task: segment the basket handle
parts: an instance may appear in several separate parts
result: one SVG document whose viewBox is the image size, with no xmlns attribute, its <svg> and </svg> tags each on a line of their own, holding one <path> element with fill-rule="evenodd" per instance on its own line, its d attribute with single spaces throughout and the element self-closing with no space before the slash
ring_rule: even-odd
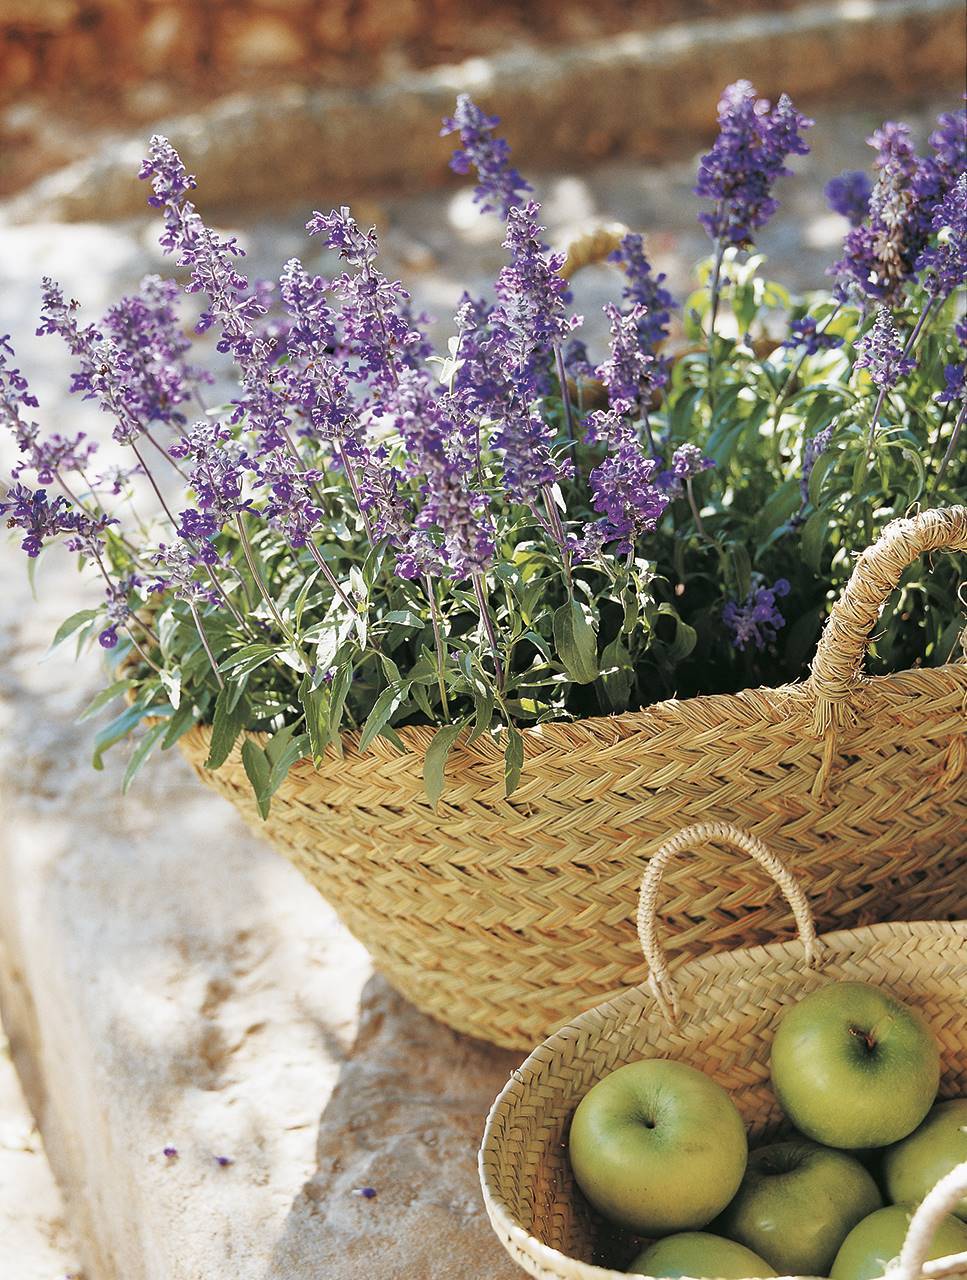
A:
<svg viewBox="0 0 967 1280">
<path fill-rule="evenodd" d="M 967 1193 L 967 1161 L 956 1166 L 935 1185 L 915 1211 L 896 1267 L 890 1273 L 890 1280 L 917 1280 L 924 1268 L 927 1253 L 936 1232 L 943 1220 Z M 936 1264 L 927 1268 L 932 1276 L 967 1273 L 967 1252 L 938 1260 Z"/>
<path fill-rule="evenodd" d="M 967 550 L 967 506 L 926 510 L 913 517 L 893 520 L 884 529 L 877 541 L 860 555 L 844 591 L 831 610 L 812 663 L 809 684 L 815 696 L 814 730 L 825 737 L 848 712 L 844 706 L 863 681 L 862 669 L 866 647 L 881 610 L 907 567 L 924 553 L 942 550 Z"/>
<path fill-rule="evenodd" d="M 597 227 L 572 239 L 566 246 L 564 262 L 559 270 L 559 274 L 566 280 L 570 281 L 576 273 L 585 267 L 606 261 L 610 253 L 619 248 L 623 239 L 629 232 L 629 228 L 620 223 L 608 223 Z"/>
<path fill-rule="evenodd" d="M 813 967 L 818 961 L 819 945 L 808 901 L 800 885 L 785 865 L 758 837 L 728 823 L 710 822 L 688 826 L 664 842 L 650 859 L 641 882 L 637 915 L 638 937 L 649 968 L 648 985 L 667 1019 L 674 1024 L 678 1018 L 678 1003 L 668 969 L 664 948 L 658 936 L 657 910 L 662 878 L 666 866 L 673 857 L 687 849 L 698 850 L 713 839 L 749 856 L 765 870 L 779 886 L 792 909 L 804 949 L 806 966 Z"/>
</svg>

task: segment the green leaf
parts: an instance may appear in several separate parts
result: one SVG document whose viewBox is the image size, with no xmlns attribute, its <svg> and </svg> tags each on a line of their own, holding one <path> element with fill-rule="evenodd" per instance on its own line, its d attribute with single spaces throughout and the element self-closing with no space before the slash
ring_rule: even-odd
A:
<svg viewBox="0 0 967 1280">
<path fill-rule="evenodd" d="M 77 718 L 77 723 L 83 722 L 92 716 L 100 709 L 126 692 L 130 686 L 126 678 L 115 682 L 99 692 L 84 709 Z"/>
<path fill-rule="evenodd" d="M 732 541 L 726 544 L 737 589 L 737 597 L 743 601 L 749 595 L 751 586 L 751 560 L 747 549 L 744 544 Z"/>
<path fill-rule="evenodd" d="M 167 694 L 173 709 L 177 710 L 180 704 L 181 692 L 181 673 L 179 669 L 173 671 L 163 670 L 159 671 L 159 679 Z"/>
<path fill-rule="evenodd" d="M 774 531 L 788 521 L 790 517 L 800 509 L 801 503 L 800 485 L 798 479 L 792 478 L 782 483 L 770 496 L 763 505 L 756 518 L 755 529 L 755 541 L 759 544 L 764 543 Z"/>
<path fill-rule="evenodd" d="M 455 723 L 443 726 L 436 731 L 425 756 L 423 775 L 426 793 L 435 811 L 444 786 L 445 766 L 452 746 L 464 728 L 465 721 L 461 720 Z"/>
<path fill-rule="evenodd" d="M 246 699 L 240 699 L 233 707 L 230 684 L 226 684 L 219 692 L 215 706 L 213 721 L 210 752 L 205 767 L 211 771 L 221 766 L 229 755 L 248 718 L 248 705 Z"/>
<path fill-rule="evenodd" d="M 603 698 L 604 709 L 619 712 L 626 709 L 634 683 L 634 670 L 629 650 L 619 635 L 604 648 L 601 657 L 601 673 L 596 682 L 596 687 Z"/>
<path fill-rule="evenodd" d="M 569 676 L 576 684 L 589 684 L 599 675 L 597 659 L 597 638 L 587 610 L 576 599 L 572 598 L 554 612 L 553 631 L 557 653 Z"/>
<path fill-rule="evenodd" d="M 167 730 L 161 745 L 161 750 L 165 751 L 171 748 L 186 731 L 192 727 L 196 720 L 195 710 L 190 699 L 182 701 L 178 709 L 167 723 Z"/>
<path fill-rule="evenodd" d="M 148 729 L 146 733 L 142 736 L 127 765 L 122 782 L 122 793 L 126 794 L 134 778 L 151 754 L 160 737 L 165 733 L 168 727 L 167 721 L 163 721 Z"/>
<path fill-rule="evenodd" d="M 304 711 L 311 753 L 314 761 L 318 764 L 324 754 L 329 738 L 331 691 L 329 686 L 324 685 L 313 689 L 311 677 L 307 675 L 300 686 L 300 701 Z"/>
<path fill-rule="evenodd" d="M 511 796 L 519 784 L 524 758 L 524 744 L 522 735 L 513 724 L 508 723 L 507 728 L 507 742 L 504 755 L 505 796 Z"/>
<path fill-rule="evenodd" d="M 816 460 L 809 477 L 808 484 L 808 497 L 811 504 L 818 509 L 821 504 L 822 494 L 822 488 L 826 478 L 836 465 L 838 461 L 838 452 L 827 448 Z"/>
<path fill-rule="evenodd" d="M 296 725 L 287 725 L 270 738 L 264 749 L 271 766 L 269 782 L 269 796 L 273 795 L 285 779 L 294 763 L 305 756 L 309 743 L 308 734 L 295 735 Z"/>
<path fill-rule="evenodd" d="M 829 516 L 826 510 L 817 510 L 809 516 L 802 528 L 801 535 L 801 549 L 804 562 L 816 575 L 820 574 L 823 554 L 826 547 L 829 522 Z"/>
<path fill-rule="evenodd" d="M 220 665 L 221 672 L 231 672 L 235 679 L 239 679 L 275 657 L 281 651 L 279 646 L 257 643 L 244 646 Z"/>
<path fill-rule="evenodd" d="M 103 756 L 106 751 L 129 734 L 147 713 L 145 708 L 138 703 L 128 708 L 95 735 L 92 767 L 97 770 L 103 770 Z"/>
<path fill-rule="evenodd" d="M 364 751 L 389 721 L 404 699 L 406 690 L 397 685 L 391 685 L 386 687 L 377 699 L 366 721 L 359 743 L 359 751 Z"/>
<path fill-rule="evenodd" d="M 342 755 L 342 748 L 340 734 L 346 700 L 353 680 L 354 671 L 351 663 L 347 663 L 337 669 L 331 685 L 331 700 L 329 714 L 328 743 L 333 745 L 337 755 Z"/>
<path fill-rule="evenodd" d="M 83 625 L 97 616 L 98 611 L 94 609 L 83 609 L 71 615 L 58 627 L 50 646 L 50 652 L 54 649 Z"/>
<path fill-rule="evenodd" d="M 657 607 L 656 615 L 664 617 L 670 617 L 674 623 L 674 631 L 671 641 L 662 641 L 666 659 L 673 664 L 680 662 L 692 653 L 697 643 L 697 631 L 682 619 L 672 604 L 664 602 Z"/>
<path fill-rule="evenodd" d="M 252 738 L 247 738 L 242 747 L 241 753 L 242 763 L 254 793 L 260 815 L 264 821 L 269 814 L 270 798 L 267 793 L 271 771 L 271 766 L 263 749 Z"/>
<path fill-rule="evenodd" d="M 495 707 L 495 699 L 491 689 L 474 689 L 475 720 L 473 728 L 468 739 L 468 745 L 476 740 L 491 728 Z"/>
</svg>

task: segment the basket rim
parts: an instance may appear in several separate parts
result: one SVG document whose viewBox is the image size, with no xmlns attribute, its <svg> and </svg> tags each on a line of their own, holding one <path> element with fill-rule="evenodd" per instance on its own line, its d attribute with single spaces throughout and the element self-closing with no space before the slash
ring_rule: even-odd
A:
<svg viewBox="0 0 967 1280">
<path fill-rule="evenodd" d="M 511 1091 L 528 1083 L 528 1075 L 534 1073 L 577 1035 L 590 1031 L 604 1019 L 630 1012 L 637 1005 L 640 1017 L 642 1000 L 659 1007 L 645 982 L 626 989 L 612 999 L 583 1012 L 542 1041 L 510 1075 L 491 1107 L 486 1120 L 477 1160 L 478 1174 L 486 1210 L 495 1232 L 508 1237 L 537 1262 L 553 1268 L 578 1261 L 543 1243 L 520 1226 L 492 1185 L 487 1168 L 498 1117 Z M 824 950 L 843 951 L 875 943 L 892 936 L 927 937 L 934 935 L 967 941 L 967 920 L 951 921 L 910 921 L 886 922 L 823 933 L 819 938 Z M 740 967 L 753 966 L 767 958 L 780 957 L 802 960 L 802 943 L 797 939 L 772 943 L 705 955 L 674 965 L 673 972 L 683 977 L 714 974 Z M 623 1273 L 582 1262 L 589 1280 L 622 1280 Z"/>
<path fill-rule="evenodd" d="M 775 686 L 760 685 L 728 693 L 698 694 L 688 698 L 666 698 L 634 711 L 549 721 L 537 725 L 517 726 L 527 747 L 537 750 L 542 746 L 567 750 L 597 739 L 602 743 L 613 744 L 648 730 L 649 722 L 687 713 L 686 708 L 700 715 L 705 710 L 718 711 L 763 700 L 776 706 L 784 703 L 810 705 L 817 699 L 809 677 Z M 887 689 L 892 684 L 929 681 L 954 674 L 967 684 L 967 660 L 931 667 L 913 668 L 863 678 L 862 689 L 872 691 Z M 361 753 L 358 748 L 362 730 L 356 729 L 339 734 L 343 754 L 361 759 L 379 757 L 392 760 L 400 755 L 399 749 L 388 739 L 378 734 Z M 457 739 L 450 753 L 488 761 L 501 759 L 504 746 L 494 735 L 484 733 L 471 744 Z M 419 724 L 393 727 L 409 754 L 423 757 L 440 725 Z M 209 741 L 213 726 L 207 722 L 194 724 L 178 741 L 186 746 L 193 737 L 200 747 Z M 240 736 L 264 744 L 270 736 L 262 731 L 243 729 Z M 307 755 L 295 761 L 296 765 L 312 758 Z M 229 760 L 238 754 L 237 744 Z"/>
</svg>

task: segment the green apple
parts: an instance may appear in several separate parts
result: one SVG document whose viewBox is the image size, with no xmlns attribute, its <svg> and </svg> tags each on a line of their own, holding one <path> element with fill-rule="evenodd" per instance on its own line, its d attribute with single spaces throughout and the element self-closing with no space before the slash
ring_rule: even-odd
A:
<svg viewBox="0 0 967 1280">
<path fill-rule="evenodd" d="M 708 1277 L 717 1280 L 756 1280 L 777 1274 L 762 1257 L 740 1244 L 706 1232 L 688 1232 L 670 1236 L 646 1248 L 628 1268 L 629 1273 L 677 1280 L 681 1277 L 691 1277 L 697 1280 Z"/>
<path fill-rule="evenodd" d="M 621 1067 L 594 1085 L 575 1110 L 570 1132 L 569 1153 L 574 1177 L 590 1203 L 606 1217 L 647 1237 L 704 1227 L 730 1201 L 741 1181 L 747 1161 L 747 1138 L 741 1118 L 725 1089 L 695 1068 L 672 1060 L 648 1059 Z"/>
<path fill-rule="evenodd" d="M 871 1174 L 852 1156 L 802 1139 L 773 1144 L 751 1152 L 741 1187 L 735 1198 L 714 1224 L 715 1229 L 761 1254 L 783 1275 L 825 1276 L 839 1247 L 851 1228 L 883 1203 Z"/>
<path fill-rule="evenodd" d="M 784 1112 L 804 1135 L 829 1146 L 851 1149 L 887 1146 L 905 1137 L 922 1121 L 935 1098 L 940 1074 L 939 1048 L 933 1034 L 918 1013 L 879 987 L 857 982 L 837 982 L 821 988 L 785 1010 L 772 1043 L 771 1064 L 772 1085 Z"/>
<path fill-rule="evenodd" d="M 875 1211 L 853 1228 L 839 1249 L 830 1272 L 831 1280 L 874 1280 L 885 1275 L 890 1262 L 899 1256 L 908 1231 L 913 1210 L 910 1205 L 892 1205 Z M 935 1234 L 926 1260 L 931 1261 L 967 1249 L 967 1227 L 956 1218 L 948 1215 L 943 1221 Z"/>
<path fill-rule="evenodd" d="M 967 1097 L 939 1103 L 933 1107 L 919 1127 L 905 1139 L 884 1153 L 883 1164 L 884 1183 L 889 1197 L 894 1202 L 919 1202 L 936 1183 L 957 1164 L 967 1160 Z M 953 1212 L 967 1222 L 967 1196 Z"/>
</svg>

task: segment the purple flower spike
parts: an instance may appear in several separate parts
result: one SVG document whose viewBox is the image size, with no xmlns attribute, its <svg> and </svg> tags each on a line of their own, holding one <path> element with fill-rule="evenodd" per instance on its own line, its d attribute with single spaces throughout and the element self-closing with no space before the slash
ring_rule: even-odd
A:
<svg viewBox="0 0 967 1280">
<path fill-rule="evenodd" d="M 610 358 L 597 368 L 596 373 L 608 388 L 610 406 L 621 413 L 632 414 L 640 411 L 652 384 L 652 373 L 656 358 L 641 345 L 639 327 L 645 308 L 637 304 L 624 314 L 616 305 L 608 303 L 602 308 L 610 321 Z"/>
<path fill-rule="evenodd" d="M 454 115 L 443 120 L 441 136 L 459 133 L 460 145 L 450 160 L 450 169 L 460 174 L 468 174 L 472 166 L 477 171 L 478 181 L 474 191 L 474 199 L 483 212 L 495 212 L 506 220 L 510 209 L 521 206 L 531 187 L 509 163 L 510 149 L 506 141 L 494 134 L 500 118 L 486 115 L 465 93 L 457 97 Z"/>
<path fill-rule="evenodd" d="M 557 460 L 552 454 L 553 436 L 552 430 L 537 410 L 520 405 L 505 417 L 493 438 L 494 447 L 504 452 L 503 479 L 505 489 L 514 501 L 533 508 L 540 502 L 543 489 L 572 473 L 571 463 Z"/>
<path fill-rule="evenodd" d="M 609 255 L 609 260 L 621 266 L 626 274 L 626 283 L 622 295 L 628 309 L 639 307 L 637 323 L 639 343 L 644 350 L 654 353 L 659 344 L 667 337 L 671 311 L 675 304 L 671 293 L 663 287 L 664 273 L 654 274 L 645 253 L 643 237 L 636 233 L 629 233 L 623 239 L 619 247 Z M 668 361 L 656 353 L 651 371 L 651 384 L 659 388 L 665 385 L 668 379 Z"/>
<path fill-rule="evenodd" d="M 751 82 L 740 80 L 727 87 L 720 101 L 718 114 L 720 131 L 712 150 L 701 159 L 695 193 L 716 202 L 715 211 L 699 215 L 711 238 L 735 245 L 750 245 L 754 239 L 753 233 L 766 224 L 779 205 L 770 192 L 776 179 L 789 173 L 784 163 L 789 154 L 806 154 L 809 149 L 799 134 L 814 122 L 797 112 L 787 95 L 782 95 L 773 109 L 766 99 L 759 99 Z"/>
<path fill-rule="evenodd" d="M 103 543 L 103 534 L 108 525 L 117 522 L 105 516 L 94 517 L 72 506 L 64 497 L 57 495 L 51 501 L 45 489 L 33 490 L 18 481 L 9 487 L 4 498 L 0 499 L 0 517 L 5 516 L 7 527 L 20 529 L 23 534 L 21 547 L 30 558 L 36 558 L 46 542 L 64 534 L 68 535 L 65 544 L 68 550 L 94 556 L 100 553 Z"/>
<path fill-rule="evenodd" d="M 804 445 L 800 483 L 802 502 L 804 506 L 809 501 L 809 483 L 812 472 L 818 459 L 827 449 L 832 437 L 833 427 L 830 425 L 813 435 Z"/>
<path fill-rule="evenodd" d="M 967 282 L 967 172 L 961 174 L 956 183 L 935 208 L 932 219 L 932 229 L 938 236 L 937 245 L 926 248 L 918 260 L 917 269 L 924 272 L 924 284 L 929 292 L 941 298 L 948 296 Z"/>
<path fill-rule="evenodd" d="M 791 326 L 789 335 L 782 344 L 784 348 L 792 350 L 800 346 L 805 347 L 805 354 L 811 356 L 822 350 L 835 349 L 843 345 L 843 337 L 818 330 L 816 318 L 806 315 L 795 321 Z"/>
<path fill-rule="evenodd" d="M 864 337 L 859 340 L 859 353 L 855 362 L 855 368 L 867 368 L 875 385 L 882 390 L 894 387 L 900 379 L 910 373 L 915 366 L 915 360 L 903 357 L 898 334 L 888 308 L 880 308 L 872 327 Z"/>
<path fill-rule="evenodd" d="M 776 638 L 778 630 L 786 625 L 786 620 L 777 607 L 776 600 L 789 594 L 791 588 L 788 580 L 780 578 L 770 587 L 754 587 L 742 605 L 733 600 L 727 601 L 722 612 L 722 620 L 731 633 L 730 641 L 737 650 L 744 651 L 751 645 L 761 651 Z"/>
<path fill-rule="evenodd" d="M 828 204 L 833 211 L 848 219 L 852 226 L 859 226 L 867 217 L 872 186 L 871 180 L 863 170 L 844 171 L 840 176 L 830 180 L 825 189 L 825 193 Z"/>
<path fill-rule="evenodd" d="M 644 456 L 637 438 L 631 430 L 626 429 L 619 438 L 615 451 L 591 472 L 589 480 L 594 508 L 602 515 L 596 526 L 602 544 L 615 543 L 616 554 L 630 554 L 636 539 L 644 533 L 653 530 L 668 504 L 668 496 L 657 484 L 657 462 Z"/>
</svg>

